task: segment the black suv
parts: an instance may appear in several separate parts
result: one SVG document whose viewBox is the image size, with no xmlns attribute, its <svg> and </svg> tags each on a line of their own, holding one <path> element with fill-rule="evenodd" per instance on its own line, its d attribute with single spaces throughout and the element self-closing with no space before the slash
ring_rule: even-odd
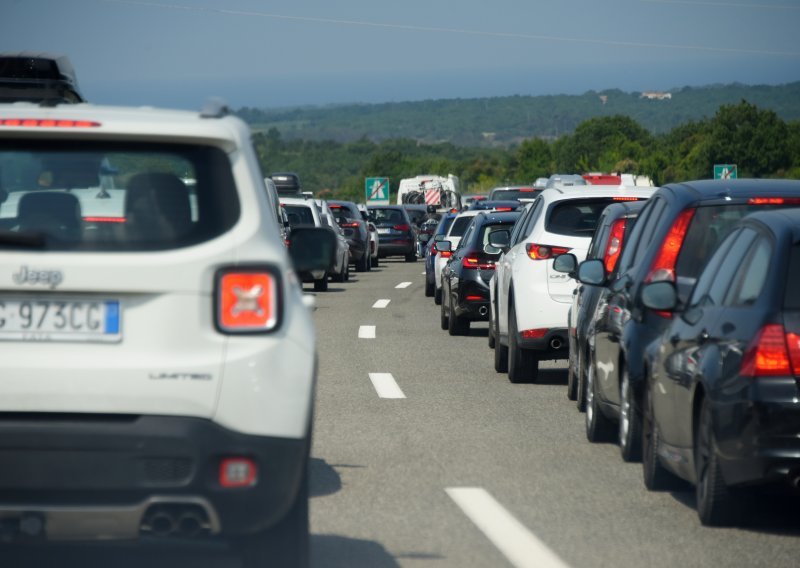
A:
<svg viewBox="0 0 800 568">
<path fill-rule="evenodd" d="M 0 53 L 0 102 L 12 102 L 23 101 L 54 104 L 63 103 L 78 103 L 86 101 L 79 90 L 75 73 L 68 57 L 41 53 L 22 53 Z"/>
<path fill-rule="evenodd" d="M 619 420 L 619 444 L 624 461 L 641 460 L 642 442 L 642 402 L 647 370 L 644 360 L 645 349 L 662 334 L 672 321 L 673 312 L 648 309 L 641 302 L 641 288 L 646 283 L 665 280 L 675 283 L 680 303 L 685 302 L 692 287 L 714 249 L 740 219 L 753 211 L 800 204 L 800 182 L 784 180 L 704 180 L 664 186 L 654 193 L 643 210 L 619 262 L 618 277 L 609 282 L 601 259 L 585 260 L 578 268 L 578 278 L 583 283 L 609 285 L 610 293 L 607 306 L 598 306 L 598 310 L 609 310 L 612 315 L 603 329 L 597 328 L 594 334 L 594 360 L 588 363 L 593 366 L 596 403 L 600 411 L 596 419 Z"/>
<path fill-rule="evenodd" d="M 399 205 L 369 205 L 368 209 L 370 217 L 376 225 L 379 237 L 379 254 L 380 258 L 399 255 L 404 256 L 406 262 L 416 262 L 416 249 L 417 233 L 404 207 Z"/>
<path fill-rule="evenodd" d="M 355 264 L 357 273 L 371 270 L 371 264 L 369 244 L 370 240 L 367 222 L 362 216 L 355 203 L 347 201 L 330 200 L 328 205 L 335 217 L 337 222 L 342 229 L 350 247 L 350 262 Z"/>
</svg>

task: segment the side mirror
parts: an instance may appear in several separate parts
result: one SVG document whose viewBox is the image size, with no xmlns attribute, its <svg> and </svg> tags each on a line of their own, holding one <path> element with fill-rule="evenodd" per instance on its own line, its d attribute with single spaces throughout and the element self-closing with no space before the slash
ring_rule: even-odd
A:
<svg viewBox="0 0 800 568">
<path fill-rule="evenodd" d="M 296 272 L 308 272 L 318 270 L 327 270 L 334 264 L 337 244 L 337 237 L 332 230 L 325 228 L 295 228 L 289 237 L 289 252 Z"/>
<path fill-rule="evenodd" d="M 487 243 L 484 247 L 483 249 L 486 254 L 491 255 L 498 255 L 502 253 L 502 249 L 499 248 Z"/>
<path fill-rule="evenodd" d="M 452 249 L 452 242 L 445 240 L 434 243 L 434 250 L 437 252 L 450 252 Z"/>
<path fill-rule="evenodd" d="M 601 259 L 590 259 L 580 263 L 577 268 L 577 280 L 583 284 L 596 285 L 605 285 L 606 280 L 605 268 Z"/>
<path fill-rule="evenodd" d="M 509 247 L 510 237 L 510 232 L 507 230 L 498 230 L 490 233 L 489 236 L 489 244 L 503 252 L 507 251 Z"/>
<path fill-rule="evenodd" d="M 558 272 L 565 273 L 574 279 L 578 264 L 577 259 L 573 253 L 566 253 L 555 257 L 553 265 L 553 269 Z"/>
<path fill-rule="evenodd" d="M 422 243 L 427 243 L 430 239 L 431 234 L 425 233 L 422 233 L 418 234 L 418 241 Z"/>
<path fill-rule="evenodd" d="M 642 290 L 642 302 L 645 307 L 653 310 L 670 312 L 675 310 L 678 304 L 678 294 L 674 283 L 670 281 L 658 281 L 646 284 Z"/>
</svg>

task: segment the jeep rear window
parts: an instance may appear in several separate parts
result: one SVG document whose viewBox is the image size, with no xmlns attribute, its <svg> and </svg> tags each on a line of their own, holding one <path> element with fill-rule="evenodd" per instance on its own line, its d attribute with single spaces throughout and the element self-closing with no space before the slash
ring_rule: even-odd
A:
<svg viewBox="0 0 800 568">
<path fill-rule="evenodd" d="M 310 207 L 301 205 L 283 205 L 291 226 L 306 225 L 315 225 L 312 211 Z"/>
<path fill-rule="evenodd" d="M 612 197 L 599 199 L 572 199 L 557 202 L 550 206 L 545 225 L 546 231 L 561 235 L 592 238 L 603 210 L 609 205 L 615 202 Z"/>
<path fill-rule="evenodd" d="M 136 251 L 173 249 L 197 244 L 219 236 L 231 228 L 239 218 L 240 207 L 229 160 L 222 150 L 209 146 L 113 142 L 80 142 L 72 141 L 40 143 L 20 140 L 1 140 L 0 145 L 0 248 L 29 247 L 48 250 L 103 251 Z"/>
</svg>

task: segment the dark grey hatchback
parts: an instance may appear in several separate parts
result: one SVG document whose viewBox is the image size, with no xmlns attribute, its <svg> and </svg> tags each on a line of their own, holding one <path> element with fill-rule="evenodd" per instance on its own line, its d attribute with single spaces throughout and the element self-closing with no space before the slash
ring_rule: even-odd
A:
<svg viewBox="0 0 800 568">
<path fill-rule="evenodd" d="M 379 256 L 383 258 L 389 256 L 404 256 L 407 263 L 416 261 L 416 232 L 403 206 L 381 205 L 368 206 L 370 216 L 377 228 L 379 239 Z"/>
</svg>

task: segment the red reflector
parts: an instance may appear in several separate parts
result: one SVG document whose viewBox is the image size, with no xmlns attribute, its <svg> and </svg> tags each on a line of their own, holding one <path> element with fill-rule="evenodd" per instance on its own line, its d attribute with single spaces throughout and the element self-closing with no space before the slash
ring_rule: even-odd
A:
<svg viewBox="0 0 800 568">
<path fill-rule="evenodd" d="M 787 347 L 787 338 L 782 325 L 778 324 L 767 324 L 759 332 L 750 344 L 742 359 L 740 375 L 754 377 L 765 376 L 790 376 L 790 368 L 789 353 Z"/>
<path fill-rule="evenodd" d="M 480 301 L 485 300 L 485 298 L 481 296 L 477 295 L 469 295 L 464 298 L 468 301 Z"/>
<path fill-rule="evenodd" d="M 692 208 L 682 211 L 674 221 L 659 250 L 648 274 L 645 279 L 645 282 L 649 282 L 663 280 L 675 281 L 675 275 L 674 271 L 676 262 L 683 243 L 684 239 L 696 210 Z"/>
<path fill-rule="evenodd" d="M 250 487 L 255 485 L 257 481 L 257 467 L 254 461 L 250 458 L 236 457 L 234 458 L 224 458 L 220 464 L 219 473 L 219 482 L 221 486 L 227 488 Z"/>
<path fill-rule="evenodd" d="M 534 339 L 541 338 L 545 336 L 549 330 L 548 328 L 541 328 L 537 329 L 523 330 L 521 333 L 522 338 L 527 339 Z"/>
<path fill-rule="evenodd" d="M 410 230 L 410 226 L 407 224 L 399 224 L 401 225 L 396 225 L 392 228 L 397 231 L 406 231 Z"/>
<path fill-rule="evenodd" d="M 17 127 L 45 127 L 68 128 L 77 128 L 98 127 L 102 125 L 98 122 L 81 120 L 49 119 L 0 119 L 0 126 Z"/>
<path fill-rule="evenodd" d="M 612 224 L 609 239 L 604 256 L 604 262 L 607 274 L 611 274 L 615 267 L 621 253 L 624 234 L 626 226 L 626 219 L 617 219 Z"/>
<path fill-rule="evenodd" d="M 556 246 L 544 245 L 530 243 L 526 245 L 526 250 L 529 257 L 533 260 L 546 260 L 565 253 L 569 252 L 570 248 Z"/>
<path fill-rule="evenodd" d="M 116 217 L 94 216 L 83 217 L 84 222 L 109 223 L 125 223 L 127 218 L 123 217 Z"/>
<path fill-rule="evenodd" d="M 231 332 L 265 331 L 274 328 L 277 323 L 277 284 L 274 276 L 266 272 L 232 272 L 224 274 L 219 280 L 218 289 L 218 324 L 222 331 Z"/>
</svg>

